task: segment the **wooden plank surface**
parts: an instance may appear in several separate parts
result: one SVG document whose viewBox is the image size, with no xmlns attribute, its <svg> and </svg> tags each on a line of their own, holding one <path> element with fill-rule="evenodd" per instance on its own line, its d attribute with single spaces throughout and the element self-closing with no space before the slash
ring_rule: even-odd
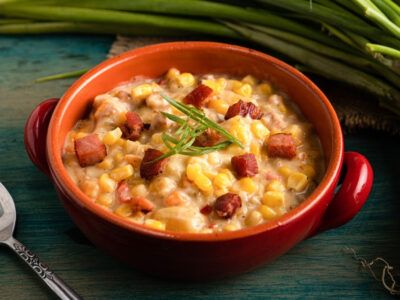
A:
<svg viewBox="0 0 400 300">
<path fill-rule="evenodd" d="M 201 299 L 253 299 L 257 298 L 288 299 L 339 299 L 391 299 L 390 295 L 368 275 L 360 272 L 358 265 L 349 255 L 342 252 L 344 246 L 352 247 L 368 259 L 381 256 L 396 266 L 395 273 L 399 277 L 400 259 L 400 203 L 399 199 L 400 141 L 387 136 L 364 133 L 345 137 L 346 150 L 358 151 L 367 156 L 375 170 L 375 181 L 371 195 L 360 214 L 348 224 L 340 228 L 327 232 L 301 243 L 279 259 L 248 274 L 223 280 L 204 282 L 181 282 L 155 278 L 130 269 L 91 245 L 70 220 L 57 197 L 51 183 L 28 159 L 23 142 L 23 130 L 26 119 L 34 107 L 46 98 L 61 96 L 74 79 L 35 84 L 34 79 L 43 76 L 90 67 L 103 60 L 113 39 L 109 37 L 69 36 L 42 36 L 38 37 L 0 37 L 0 179 L 14 197 L 18 214 L 17 228 L 15 236 L 46 262 L 67 282 L 86 299 Z M 0 299 L 54 299 L 53 295 L 9 249 L 0 246 Z"/>
</svg>

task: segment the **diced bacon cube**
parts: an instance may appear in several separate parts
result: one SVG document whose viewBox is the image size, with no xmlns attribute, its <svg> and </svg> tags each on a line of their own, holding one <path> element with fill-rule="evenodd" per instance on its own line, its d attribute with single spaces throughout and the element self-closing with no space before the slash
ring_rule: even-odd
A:
<svg viewBox="0 0 400 300">
<path fill-rule="evenodd" d="M 126 115 L 126 121 L 120 128 L 123 134 L 123 137 L 133 141 L 138 140 L 144 128 L 144 125 L 139 115 L 134 112 L 127 112 Z"/>
<path fill-rule="evenodd" d="M 153 202 L 152 202 L 146 198 L 141 196 L 136 196 L 138 197 L 133 197 L 130 199 L 130 203 L 133 211 L 137 212 L 140 211 L 144 212 L 148 212 L 153 210 L 154 206 Z"/>
<path fill-rule="evenodd" d="M 248 153 L 241 155 L 232 157 L 231 162 L 234 169 L 239 177 L 251 177 L 257 174 L 258 174 L 258 166 L 256 158 L 253 153 Z"/>
<path fill-rule="evenodd" d="M 240 196 L 236 194 L 232 193 L 227 193 L 217 198 L 216 202 L 214 204 L 214 210 L 216 211 L 217 215 L 223 218 L 229 218 L 233 216 L 237 209 L 241 207 L 242 205 Z"/>
<path fill-rule="evenodd" d="M 263 113 L 254 103 L 250 102 L 248 102 L 247 105 L 247 109 L 248 113 L 252 119 L 256 119 L 258 120 L 262 118 L 264 114 Z"/>
<path fill-rule="evenodd" d="M 244 117 L 248 114 L 249 114 L 252 119 L 261 119 L 263 115 L 263 113 L 256 105 L 251 102 L 245 102 L 241 100 L 239 100 L 239 101 L 229 107 L 227 113 L 226 111 L 225 120 L 227 120 L 238 115 Z"/>
<path fill-rule="evenodd" d="M 246 116 L 247 112 L 247 106 L 245 102 L 241 100 L 239 100 L 239 101 L 229 107 L 227 111 L 225 116 L 225 120 L 227 120 L 234 117 L 238 115 L 243 117 Z"/>
<path fill-rule="evenodd" d="M 205 105 L 207 101 L 209 96 L 212 94 L 213 90 L 209 87 L 203 84 L 201 84 L 191 92 L 184 98 L 184 102 L 188 104 L 191 104 L 197 108 L 200 109 Z"/>
<path fill-rule="evenodd" d="M 146 150 L 142 161 L 140 167 L 140 175 L 141 177 L 149 180 L 158 175 L 162 173 L 168 160 L 169 159 L 162 159 L 156 162 L 151 163 L 147 163 L 154 160 L 165 154 L 160 151 L 156 149 L 151 149 L 151 148 Z"/>
<path fill-rule="evenodd" d="M 201 213 L 205 215 L 209 215 L 212 211 L 212 207 L 211 206 L 207 204 L 208 205 L 206 205 L 200 210 L 200 214 Z"/>
<path fill-rule="evenodd" d="M 294 140 L 291 134 L 281 133 L 277 133 L 279 134 L 274 134 L 270 136 L 268 140 L 267 147 L 268 156 L 273 157 L 287 158 L 290 159 L 296 156 L 296 147 L 294 141 Z"/>
<path fill-rule="evenodd" d="M 131 196 L 127 182 L 125 181 L 126 180 L 119 182 L 117 190 L 117 196 L 119 201 L 123 203 L 129 203 L 131 199 Z"/>
<path fill-rule="evenodd" d="M 133 211 L 136 212 L 140 211 L 147 212 L 153 210 L 154 206 L 153 202 L 152 202 L 144 197 L 132 197 L 132 196 L 129 190 L 129 187 L 126 181 L 122 181 L 118 184 L 117 193 L 118 200 L 123 203 L 129 203 L 131 206 Z"/>
<path fill-rule="evenodd" d="M 100 140 L 97 134 L 92 134 L 86 136 L 82 138 L 76 139 L 74 142 L 75 152 L 79 162 L 79 165 L 82 167 L 90 166 L 102 161 L 106 157 L 107 153 L 106 147 Z"/>
<path fill-rule="evenodd" d="M 210 147 L 216 145 L 219 141 L 221 137 L 221 134 L 218 132 L 210 128 L 207 128 L 203 134 L 197 137 L 193 145 L 195 146 L 202 147 Z"/>
</svg>

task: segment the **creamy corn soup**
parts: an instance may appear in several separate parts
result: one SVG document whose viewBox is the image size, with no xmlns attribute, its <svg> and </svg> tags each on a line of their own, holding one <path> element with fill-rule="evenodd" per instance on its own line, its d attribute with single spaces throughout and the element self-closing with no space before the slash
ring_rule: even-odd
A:
<svg viewBox="0 0 400 300">
<path fill-rule="evenodd" d="M 272 220 L 291 210 L 311 194 L 324 174 L 323 155 L 319 141 L 311 126 L 285 95 L 276 90 L 267 82 L 262 82 L 250 75 L 240 78 L 210 74 L 198 76 L 171 68 L 163 77 L 155 80 L 137 77 L 128 83 L 95 97 L 89 118 L 78 121 L 67 137 L 63 153 L 64 165 L 71 178 L 85 194 L 103 208 L 131 221 L 154 229 L 196 233 L 206 233 L 237 230 Z M 181 102 L 187 108 L 200 112 L 200 121 L 191 118 L 178 107 Z M 176 120 L 187 120 L 186 128 L 192 128 L 188 135 L 184 136 L 184 126 Z M 171 148 L 179 149 L 178 153 L 171 155 Z M 174 99 L 177 104 L 173 105 L 167 99 Z M 208 124 L 200 126 L 206 118 Z"/>
</svg>

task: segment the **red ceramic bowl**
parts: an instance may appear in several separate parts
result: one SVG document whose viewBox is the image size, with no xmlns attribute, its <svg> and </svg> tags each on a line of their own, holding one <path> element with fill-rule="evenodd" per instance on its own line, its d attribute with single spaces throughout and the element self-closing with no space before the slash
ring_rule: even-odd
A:
<svg viewBox="0 0 400 300">
<path fill-rule="evenodd" d="M 288 65 L 268 55 L 249 49 L 226 44 L 205 42 L 178 42 L 149 46 L 128 52 L 106 61 L 91 70 L 74 83 L 59 101 L 52 99 L 45 101 L 36 108 L 28 119 L 25 130 L 25 143 L 30 158 L 54 183 L 57 192 L 67 212 L 84 234 L 97 246 L 129 265 L 150 273 L 170 277 L 190 279 L 208 279 L 229 276 L 248 271 L 272 260 L 283 254 L 299 242 L 322 231 L 342 225 L 354 217 L 364 204 L 372 186 L 373 174 L 370 165 L 362 155 L 350 152 L 344 154 L 341 127 L 334 110 L 324 94 L 304 75 Z M 271 82 L 280 90 L 286 93 L 299 107 L 307 119 L 314 125 L 322 143 L 325 156 L 326 172 L 320 184 L 307 200 L 286 214 L 270 222 L 238 231 L 207 234 L 195 234 L 157 231 L 131 222 L 103 209 L 83 194 L 68 176 L 62 161 L 62 150 L 67 133 L 82 116 L 89 104 L 96 95 L 106 92 L 137 75 L 153 78 L 159 77 L 172 67 L 197 74 L 214 73 L 242 76 L 249 74 Z M 335 195 L 334 191 L 341 175 L 345 175 L 342 185 Z M 340 174 L 344 160 L 345 167 L 344 174 Z"/>
</svg>

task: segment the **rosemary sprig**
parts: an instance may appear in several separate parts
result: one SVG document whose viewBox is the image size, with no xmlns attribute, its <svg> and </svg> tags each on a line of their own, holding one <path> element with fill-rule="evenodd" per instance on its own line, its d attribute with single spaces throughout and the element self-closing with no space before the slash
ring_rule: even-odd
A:
<svg viewBox="0 0 400 300">
<path fill-rule="evenodd" d="M 203 111 L 197 109 L 186 105 L 160 93 L 160 96 L 177 109 L 184 113 L 188 117 L 185 119 L 166 112 L 159 112 L 164 115 L 164 116 L 180 125 L 173 135 L 179 136 L 179 140 L 165 133 L 162 134 L 162 140 L 169 150 L 168 152 L 154 160 L 147 163 L 153 163 L 173 155 L 178 154 L 190 156 L 197 156 L 210 153 L 224 148 L 234 143 L 244 148 L 243 144 L 235 138 L 228 132 L 216 123 L 206 117 Z M 220 133 L 229 140 L 222 142 L 210 147 L 202 147 L 192 146 L 196 138 L 204 133 L 209 127 Z M 188 124 L 190 120 L 195 121 L 195 125 Z"/>
<path fill-rule="evenodd" d="M 175 100 L 160 93 L 158 94 L 177 109 L 182 112 L 186 115 L 191 119 L 200 124 L 206 126 L 206 129 L 209 128 L 213 129 L 221 134 L 227 138 L 232 142 L 238 144 L 242 149 L 245 146 L 238 140 L 234 137 L 228 132 L 216 123 L 206 117 L 203 111 L 189 106 Z M 180 118 L 175 116 L 173 117 Z M 186 120 L 180 119 L 184 121 Z"/>
</svg>

